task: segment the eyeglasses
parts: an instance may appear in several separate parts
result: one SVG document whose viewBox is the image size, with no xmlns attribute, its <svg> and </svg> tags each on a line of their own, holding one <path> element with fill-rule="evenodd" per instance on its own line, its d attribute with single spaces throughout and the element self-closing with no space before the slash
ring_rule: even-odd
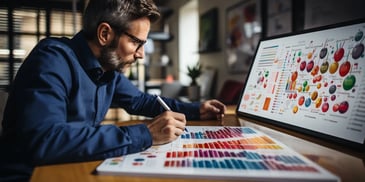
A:
<svg viewBox="0 0 365 182">
<path fill-rule="evenodd" d="M 137 52 L 147 41 L 146 40 L 142 40 L 133 35 L 128 33 L 129 32 L 124 32 L 124 34 L 128 36 L 130 38 L 136 43 L 138 44 L 138 45 L 135 51 Z"/>
</svg>

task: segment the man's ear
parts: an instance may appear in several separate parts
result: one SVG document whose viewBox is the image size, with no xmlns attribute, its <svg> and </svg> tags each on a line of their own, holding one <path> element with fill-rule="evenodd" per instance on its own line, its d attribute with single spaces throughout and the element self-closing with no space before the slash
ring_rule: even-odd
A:
<svg viewBox="0 0 365 182">
<path fill-rule="evenodd" d="M 113 39 L 114 34 L 113 30 L 109 24 L 104 22 L 100 24 L 99 25 L 97 31 L 97 40 L 100 45 L 103 46 L 110 44 L 110 43 Z"/>
</svg>

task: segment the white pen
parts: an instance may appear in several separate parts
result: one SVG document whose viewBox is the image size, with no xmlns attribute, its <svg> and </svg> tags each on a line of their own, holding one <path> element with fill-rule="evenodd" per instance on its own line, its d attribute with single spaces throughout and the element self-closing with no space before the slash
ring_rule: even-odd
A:
<svg viewBox="0 0 365 182">
<path fill-rule="evenodd" d="M 171 111 L 171 110 L 167 104 L 163 101 L 161 97 L 157 96 L 157 100 L 162 106 L 165 110 L 170 111 Z"/>
<path fill-rule="evenodd" d="M 159 102 L 166 111 L 171 111 L 170 107 L 163 101 L 161 97 L 157 95 L 156 97 L 158 102 Z M 184 131 L 188 132 L 189 131 L 185 128 L 184 127 Z"/>
</svg>

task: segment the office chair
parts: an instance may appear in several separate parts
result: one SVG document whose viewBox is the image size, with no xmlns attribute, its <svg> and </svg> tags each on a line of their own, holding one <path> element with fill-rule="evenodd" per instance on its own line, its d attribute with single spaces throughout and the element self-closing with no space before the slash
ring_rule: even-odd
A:
<svg viewBox="0 0 365 182">
<path fill-rule="evenodd" d="M 225 104 L 237 104 L 242 90 L 244 85 L 242 82 L 234 80 L 226 80 L 219 94 L 217 99 Z"/>
</svg>

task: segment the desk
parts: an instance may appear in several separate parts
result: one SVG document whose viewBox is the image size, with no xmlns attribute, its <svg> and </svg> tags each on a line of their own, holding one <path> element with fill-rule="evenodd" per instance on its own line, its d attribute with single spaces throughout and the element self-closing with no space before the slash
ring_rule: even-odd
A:
<svg viewBox="0 0 365 182">
<path fill-rule="evenodd" d="M 188 125 L 195 126 L 245 126 L 252 127 L 263 132 L 280 141 L 323 167 L 341 178 L 342 182 L 359 181 L 365 181 L 365 153 L 351 150 L 311 137 L 273 126 L 261 123 L 239 119 L 233 114 L 234 107 L 230 106 L 226 117 L 221 121 L 188 121 Z M 140 182 L 187 182 L 193 180 L 190 178 L 180 178 L 176 179 L 163 177 L 149 177 L 127 176 L 112 176 L 98 175 L 94 173 L 95 169 L 102 161 L 95 161 L 91 162 L 86 162 L 63 164 L 55 165 L 41 166 L 36 168 L 31 179 L 32 182 L 65 182 L 78 182 L 82 181 L 95 182 L 112 182 L 117 181 Z M 136 120 L 132 121 L 118 123 L 118 125 L 127 125 L 145 122 L 144 120 Z M 205 180 L 199 179 L 200 182 L 213 181 L 211 180 Z M 223 180 L 217 180 L 217 182 L 225 181 Z"/>
</svg>

